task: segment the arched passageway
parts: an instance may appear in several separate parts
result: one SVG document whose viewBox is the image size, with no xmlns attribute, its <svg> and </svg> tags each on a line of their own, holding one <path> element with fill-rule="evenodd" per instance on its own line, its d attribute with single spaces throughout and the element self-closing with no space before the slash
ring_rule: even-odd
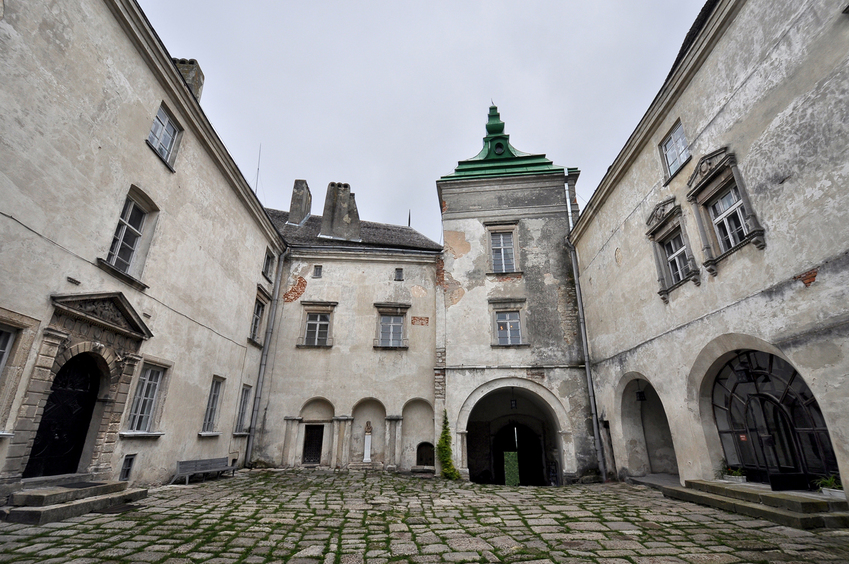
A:
<svg viewBox="0 0 849 564">
<path fill-rule="evenodd" d="M 678 474 L 677 461 L 671 431 L 662 401 L 653 386 L 647 381 L 641 378 L 634 378 L 624 388 L 622 394 L 622 425 L 626 441 L 629 446 L 627 454 L 623 461 L 623 465 L 627 470 L 628 474 L 637 476 L 655 473 Z"/>
<path fill-rule="evenodd" d="M 71 358 L 57 373 L 52 384 L 51 391 L 44 408 L 26 468 L 23 474 L 25 478 L 76 473 L 80 464 L 81 456 L 85 448 L 95 404 L 97 399 L 102 373 L 95 356 L 87 352 Z"/>
<path fill-rule="evenodd" d="M 467 425 L 467 455 L 470 480 L 479 483 L 487 483 L 525 485 L 557 485 L 561 464 L 558 455 L 557 428 L 555 420 L 544 400 L 531 391 L 521 388 L 507 387 L 492 391 L 479 400 L 471 411 Z"/>
<path fill-rule="evenodd" d="M 740 351 L 721 368 L 714 382 L 712 398 L 714 415 L 727 465 L 732 468 L 742 468 L 750 481 L 768 482 L 774 490 L 808 489 L 815 478 L 838 473 L 837 461 L 827 428 L 819 406 L 810 389 L 793 366 L 779 357 L 765 352 L 747 350 Z"/>
</svg>

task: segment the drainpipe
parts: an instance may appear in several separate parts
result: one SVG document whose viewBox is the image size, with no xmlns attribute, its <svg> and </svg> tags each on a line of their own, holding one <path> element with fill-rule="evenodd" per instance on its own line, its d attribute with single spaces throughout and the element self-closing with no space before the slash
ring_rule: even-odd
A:
<svg viewBox="0 0 849 564">
<path fill-rule="evenodd" d="M 599 425 L 593 381 L 592 379 L 586 327 L 579 276 L 579 270 L 576 250 L 574 246 L 567 236 L 565 240 L 565 243 L 570 252 L 572 262 L 574 279 L 575 283 L 579 323 L 582 341 L 585 368 L 593 425 L 594 441 L 599 469 L 601 473 L 603 482 L 607 482 L 607 475 Z"/>
<path fill-rule="evenodd" d="M 261 357 L 261 359 L 256 386 L 256 390 L 250 422 L 249 433 L 246 450 L 245 465 L 250 469 L 256 426 L 261 400 L 267 361 L 274 329 L 275 320 L 279 297 L 284 262 L 290 252 L 288 246 L 285 251 L 280 254 L 278 258 L 278 266 L 275 279 L 270 310 Z"/>
</svg>

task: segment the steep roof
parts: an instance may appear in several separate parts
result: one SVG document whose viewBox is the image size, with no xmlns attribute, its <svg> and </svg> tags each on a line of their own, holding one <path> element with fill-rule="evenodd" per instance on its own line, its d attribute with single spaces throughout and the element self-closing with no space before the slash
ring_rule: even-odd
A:
<svg viewBox="0 0 849 564">
<path fill-rule="evenodd" d="M 365 221 L 360 221 L 360 241 L 355 241 L 323 237 L 319 237 L 322 221 L 322 216 L 311 216 L 304 221 L 302 225 L 296 225 L 288 223 L 289 212 L 270 209 L 266 209 L 268 214 L 286 242 L 292 247 L 361 248 L 407 250 L 438 252 L 442 251 L 442 246 L 409 227 Z"/>
<path fill-rule="evenodd" d="M 528 154 L 517 150 L 509 142 L 509 135 L 504 133 L 505 124 L 500 118 L 497 107 L 493 105 L 489 108 L 488 121 L 486 125 L 487 134 L 483 140 L 484 146 L 480 153 L 472 158 L 459 162 L 453 173 L 441 177 L 440 180 L 457 180 L 492 177 L 555 173 L 564 174 L 564 168 L 557 166 L 543 154 L 539 155 Z"/>
</svg>

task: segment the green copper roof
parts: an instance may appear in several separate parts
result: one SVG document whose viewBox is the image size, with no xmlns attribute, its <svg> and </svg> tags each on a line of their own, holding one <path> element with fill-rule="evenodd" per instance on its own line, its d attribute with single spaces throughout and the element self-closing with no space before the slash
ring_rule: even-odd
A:
<svg viewBox="0 0 849 564">
<path fill-rule="evenodd" d="M 489 108 L 488 121 L 486 125 L 487 134 L 483 140 L 483 148 L 478 155 L 470 159 L 459 162 L 453 173 L 441 177 L 441 180 L 448 180 L 553 173 L 564 174 L 564 168 L 555 165 L 543 155 L 534 155 L 518 151 L 509 142 L 509 135 L 504 133 L 504 123 L 500 118 L 497 107 L 493 105 Z"/>
</svg>

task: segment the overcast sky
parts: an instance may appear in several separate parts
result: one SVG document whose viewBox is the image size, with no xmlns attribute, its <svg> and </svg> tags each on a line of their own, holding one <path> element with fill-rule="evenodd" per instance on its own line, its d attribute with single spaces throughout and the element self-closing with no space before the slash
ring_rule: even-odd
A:
<svg viewBox="0 0 849 564">
<path fill-rule="evenodd" d="M 412 209 L 412 227 L 441 243 L 441 222 L 434 181 L 480 151 L 490 101 L 498 106 L 512 145 L 522 152 L 544 153 L 557 165 L 582 169 L 577 191 L 582 209 L 662 84 L 683 41 L 704 0 L 460 1 L 272 2 L 208 0 L 138 0 L 172 57 L 197 59 L 206 77 L 201 105 L 247 179 L 267 207 L 288 211 L 294 179 L 306 179 L 313 194 L 313 213 L 320 216 L 328 182 L 349 182 L 362 220 L 405 224 Z M 262 148 L 258 186 L 256 180 L 260 144 Z"/>
</svg>

